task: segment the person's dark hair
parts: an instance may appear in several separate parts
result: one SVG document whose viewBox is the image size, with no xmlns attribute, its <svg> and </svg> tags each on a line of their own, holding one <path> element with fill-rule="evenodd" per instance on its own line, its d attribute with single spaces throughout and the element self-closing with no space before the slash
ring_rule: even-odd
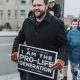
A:
<svg viewBox="0 0 80 80">
<path fill-rule="evenodd" d="M 72 25 L 72 22 L 77 22 L 78 20 L 77 19 L 73 19 L 71 22 Z"/>
<path fill-rule="evenodd" d="M 48 0 L 44 0 L 45 5 L 48 4 Z M 33 2 L 35 0 L 32 0 L 32 4 Z"/>
</svg>

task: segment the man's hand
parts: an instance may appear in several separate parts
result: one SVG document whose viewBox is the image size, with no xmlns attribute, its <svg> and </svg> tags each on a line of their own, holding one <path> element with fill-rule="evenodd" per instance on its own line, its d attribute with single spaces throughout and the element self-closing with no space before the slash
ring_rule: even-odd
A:
<svg viewBox="0 0 80 80">
<path fill-rule="evenodd" d="M 51 66 L 54 70 L 61 70 L 64 66 L 65 62 L 61 59 L 57 59 L 59 60 L 54 64 Z"/>
<path fill-rule="evenodd" d="M 11 55 L 11 60 L 17 63 L 18 61 L 17 56 L 17 52 L 13 52 Z"/>
</svg>

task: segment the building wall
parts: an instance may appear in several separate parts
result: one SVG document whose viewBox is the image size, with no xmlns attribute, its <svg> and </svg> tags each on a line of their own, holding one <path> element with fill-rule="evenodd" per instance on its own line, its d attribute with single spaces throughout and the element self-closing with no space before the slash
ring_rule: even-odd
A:
<svg viewBox="0 0 80 80">
<path fill-rule="evenodd" d="M 21 27 L 24 20 L 27 16 L 27 15 L 31 8 L 31 4 L 30 0 L 5 0 L 0 0 L 0 15 L 2 14 L 1 11 L 2 9 L 3 13 L 3 17 L 0 16 L 0 21 L 0 25 L 3 25 L 7 22 L 9 22 L 13 30 L 17 30 L 20 26 Z M 23 1 L 23 5 L 21 2 L 21 1 Z M 24 1 L 26 2 L 25 4 Z M 20 12 L 23 11 L 22 13 Z M 25 9 L 25 13 L 24 11 Z M 16 14 L 16 18 L 15 16 Z M 25 15 L 24 16 L 24 14 L 25 14 Z"/>
</svg>

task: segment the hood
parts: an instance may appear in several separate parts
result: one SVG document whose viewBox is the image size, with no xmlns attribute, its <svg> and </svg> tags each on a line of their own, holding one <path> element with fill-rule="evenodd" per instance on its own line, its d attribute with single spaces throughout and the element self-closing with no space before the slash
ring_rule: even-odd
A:
<svg viewBox="0 0 80 80">
<path fill-rule="evenodd" d="M 33 11 L 31 11 L 28 13 L 28 17 L 30 20 L 34 20 L 34 15 Z"/>
</svg>

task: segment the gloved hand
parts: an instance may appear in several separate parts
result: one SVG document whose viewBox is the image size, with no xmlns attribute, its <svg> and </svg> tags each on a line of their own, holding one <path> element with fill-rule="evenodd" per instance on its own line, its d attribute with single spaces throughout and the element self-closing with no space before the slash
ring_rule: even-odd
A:
<svg viewBox="0 0 80 80">
<path fill-rule="evenodd" d="M 11 60 L 17 63 L 18 61 L 17 56 L 17 52 L 13 52 L 11 55 Z"/>
<path fill-rule="evenodd" d="M 61 70 L 64 66 L 65 62 L 61 59 L 58 59 L 56 63 L 51 66 L 54 70 Z"/>
</svg>

